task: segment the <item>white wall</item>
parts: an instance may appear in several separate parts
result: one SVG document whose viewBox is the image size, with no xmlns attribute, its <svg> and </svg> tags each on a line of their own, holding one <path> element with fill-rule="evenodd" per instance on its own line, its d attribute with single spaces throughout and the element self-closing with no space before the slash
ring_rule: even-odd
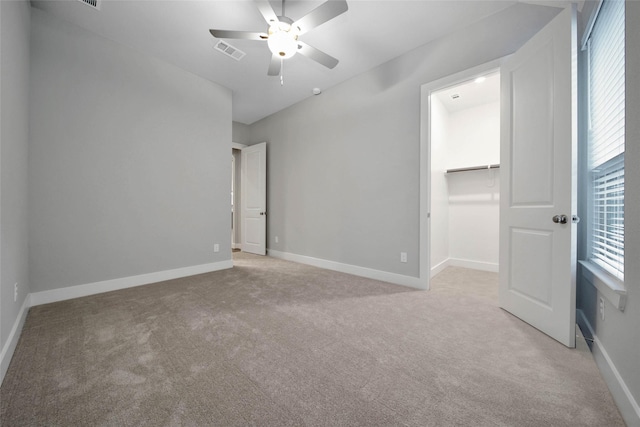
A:
<svg viewBox="0 0 640 427">
<path fill-rule="evenodd" d="M 28 1 L 0 1 L 0 37 L 1 41 L 0 88 L 0 236 L 0 252 L 0 383 L 3 379 L 16 343 L 26 311 L 25 302 L 30 291 L 28 267 L 27 181 L 28 177 L 27 166 L 29 130 L 28 131 L 29 61 L 29 48 L 30 14 Z M 18 299 L 14 302 L 14 283 L 18 283 Z"/>
<path fill-rule="evenodd" d="M 428 44 L 291 107 L 251 125 L 251 142 L 269 141 L 268 165 L 269 249 L 413 277 L 419 277 L 419 210 L 420 86 L 424 84 L 512 53 L 558 13 L 559 9 L 517 4 L 482 21 Z M 408 252 L 408 263 L 400 263 L 401 251 Z M 275 235 L 280 237 L 279 244 L 274 241 Z"/>
<path fill-rule="evenodd" d="M 450 257 L 449 242 L 449 194 L 446 173 L 448 162 L 448 146 L 450 139 L 450 133 L 449 112 L 437 96 L 431 96 L 431 143 L 430 150 L 431 166 L 430 189 L 431 193 L 430 244 L 431 275 L 435 274 L 445 267 Z"/>
<path fill-rule="evenodd" d="M 499 209 L 500 173 L 496 170 L 487 170 L 483 171 L 474 171 L 451 174 L 447 175 L 449 194 L 449 216 L 450 258 L 453 265 L 490 271 L 498 271 L 499 257 Z"/>
<path fill-rule="evenodd" d="M 500 164 L 500 102 L 492 102 L 450 113 L 450 137 L 448 145 L 448 169 L 494 164 Z"/>
<path fill-rule="evenodd" d="M 498 270 L 499 248 L 499 170 L 468 171 L 446 174 L 446 170 L 493 164 L 499 164 L 500 136 L 500 102 L 492 102 L 452 112 L 448 111 L 436 93 L 431 97 L 431 274 L 435 275 L 444 267 L 451 265 L 494 271 Z"/>
<path fill-rule="evenodd" d="M 450 257 L 454 265 L 497 271 L 499 259 L 499 208 L 500 174 L 496 169 L 488 171 L 472 171 L 447 174 L 449 198 L 449 217 Z M 448 168 L 456 168 L 478 166 L 500 163 L 500 102 L 493 102 L 450 113 L 449 132 L 450 138 L 447 144 L 447 154 Z"/>
<path fill-rule="evenodd" d="M 204 266 L 230 260 L 231 111 L 231 91 L 206 80 L 33 9 L 32 16 L 29 180 L 30 272 L 32 291 L 38 292 L 196 266 Z M 214 242 L 220 244 L 220 253 L 213 253 Z"/>
</svg>

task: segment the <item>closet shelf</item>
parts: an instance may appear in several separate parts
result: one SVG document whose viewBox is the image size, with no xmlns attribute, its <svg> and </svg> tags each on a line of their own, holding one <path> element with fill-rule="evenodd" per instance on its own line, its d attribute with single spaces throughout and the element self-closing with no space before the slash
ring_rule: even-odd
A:
<svg viewBox="0 0 640 427">
<path fill-rule="evenodd" d="M 447 174 L 452 173 L 471 171 L 482 170 L 496 169 L 500 168 L 500 164 L 490 164 L 492 165 L 481 166 L 477 166 L 461 168 L 449 169 L 446 172 Z"/>
</svg>

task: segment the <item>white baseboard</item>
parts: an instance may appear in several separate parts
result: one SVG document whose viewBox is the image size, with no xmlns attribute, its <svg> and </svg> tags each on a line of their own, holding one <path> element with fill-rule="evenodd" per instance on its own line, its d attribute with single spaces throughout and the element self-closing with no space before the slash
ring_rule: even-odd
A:
<svg viewBox="0 0 640 427">
<path fill-rule="evenodd" d="M 157 272 L 115 279 L 45 291 L 37 292 L 31 294 L 31 306 L 36 306 L 91 295 L 123 289 L 143 285 L 184 277 L 221 270 L 233 267 L 233 260 L 229 260 L 219 262 L 199 265 Z"/>
<path fill-rule="evenodd" d="M 450 266 L 459 267 L 491 272 L 499 272 L 499 265 L 496 263 L 489 263 L 469 260 L 453 258 L 449 258 L 444 261 L 432 267 L 430 273 L 432 278 L 439 273 L 445 269 Z"/>
<path fill-rule="evenodd" d="M 232 249 L 242 249 L 242 244 L 240 243 L 232 243 Z"/>
<path fill-rule="evenodd" d="M 448 260 L 450 266 L 460 267 L 478 270 L 492 272 L 499 272 L 499 264 L 495 263 L 482 262 L 463 259 L 451 258 Z"/>
<path fill-rule="evenodd" d="M 0 385 L 3 381 L 16 347 L 30 307 L 30 293 L 25 298 L 10 333 L 0 354 Z"/>
<path fill-rule="evenodd" d="M 445 259 L 447 260 L 443 261 L 435 266 L 431 267 L 430 276 L 432 278 L 441 272 L 445 269 L 450 266 L 450 259 Z"/>
<path fill-rule="evenodd" d="M 426 284 L 420 278 L 393 273 L 362 267 L 301 255 L 300 255 L 268 249 L 268 255 L 277 258 L 340 272 L 382 281 L 418 289 L 426 289 Z"/>
<path fill-rule="evenodd" d="M 598 338 L 583 311 L 578 309 L 577 312 L 577 321 L 580 327 L 588 329 L 589 333 L 593 339 L 592 355 L 602 375 L 625 422 L 629 426 L 640 426 L 640 407 L 611 359 L 602 343 Z"/>
<path fill-rule="evenodd" d="M 0 355 L 0 385 L 3 380 L 14 352 L 30 307 L 50 303 L 86 296 L 123 289 L 138 286 L 210 272 L 226 269 L 233 267 L 233 260 L 227 260 L 219 262 L 199 265 L 163 271 L 116 279 L 38 292 L 30 293 L 25 299 L 18 316 Z"/>
</svg>

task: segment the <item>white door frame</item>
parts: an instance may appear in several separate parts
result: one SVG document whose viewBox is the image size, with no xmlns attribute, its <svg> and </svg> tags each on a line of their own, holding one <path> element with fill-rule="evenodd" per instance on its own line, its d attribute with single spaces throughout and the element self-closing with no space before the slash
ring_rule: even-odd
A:
<svg viewBox="0 0 640 427">
<path fill-rule="evenodd" d="M 502 58 L 465 70 L 432 82 L 421 85 L 420 166 L 420 184 L 419 247 L 419 279 L 424 289 L 430 289 L 431 264 L 430 259 L 430 246 L 431 178 L 431 152 L 431 93 L 466 82 L 495 71 L 499 71 L 501 65 L 509 56 Z"/>
<path fill-rule="evenodd" d="M 232 169 L 232 174 L 234 198 L 234 204 L 233 221 L 234 227 L 232 227 L 232 232 L 235 234 L 232 238 L 232 249 L 241 249 L 241 241 L 235 241 L 235 235 L 237 227 L 238 228 L 240 212 L 238 212 L 238 208 L 241 207 L 241 186 L 236 177 L 237 171 Z M 248 145 L 232 142 L 232 155 L 233 153 L 233 149 L 241 150 Z M 237 168 L 237 164 L 233 166 Z"/>
</svg>

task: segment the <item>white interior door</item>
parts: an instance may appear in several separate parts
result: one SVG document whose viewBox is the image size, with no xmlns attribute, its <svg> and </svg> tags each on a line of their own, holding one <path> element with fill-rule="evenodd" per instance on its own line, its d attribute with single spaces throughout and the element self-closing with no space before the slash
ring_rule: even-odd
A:
<svg viewBox="0 0 640 427">
<path fill-rule="evenodd" d="M 242 220 L 241 232 L 242 236 L 242 251 L 262 255 L 266 255 L 266 142 L 242 148 L 241 175 L 241 196 L 242 200 L 241 204 Z"/>
<path fill-rule="evenodd" d="M 576 224 L 571 220 L 576 211 L 576 126 L 577 122 L 576 101 L 576 71 L 577 51 L 575 7 L 570 7 L 562 12 L 507 61 L 501 69 L 502 108 L 501 113 L 501 169 L 502 181 L 500 217 L 500 303 L 501 307 L 569 347 L 575 347 L 575 296 Z"/>
</svg>

